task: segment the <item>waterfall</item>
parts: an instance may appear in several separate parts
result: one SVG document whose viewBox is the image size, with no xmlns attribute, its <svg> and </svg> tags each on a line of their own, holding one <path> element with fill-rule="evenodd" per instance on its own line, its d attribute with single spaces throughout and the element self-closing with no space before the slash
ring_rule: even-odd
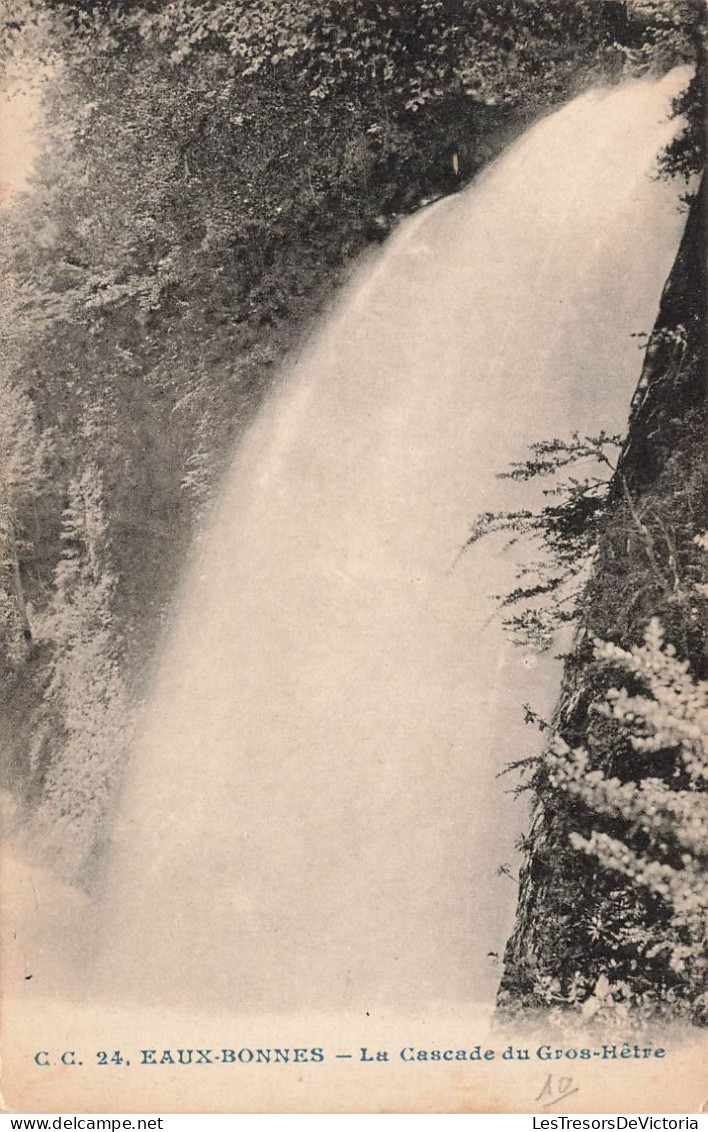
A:
<svg viewBox="0 0 708 1132">
<path fill-rule="evenodd" d="M 682 232 L 677 186 L 655 179 L 657 154 L 677 129 L 669 104 L 687 79 L 682 71 L 585 94 L 537 124 L 467 188 L 406 220 L 375 257 L 363 264 L 307 346 L 289 365 L 238 449 L 207 529 L 194 552 L 143 729 L 128 771 L 104 897 L 102 975 L 130 996 L 247 1011 L 426 1006 L 491 1000 L 498 974 L 486 953 L 501 950 L 513 920 L 516 886 L 499 866 L 515 865 L 514 844 L 528 815 L 497 774 L 509 760 L 535 752 L 538 738 L 523 722 L 523 702 L 548 715 L 558 690 L 559 660 L 511 646 L 489 596 L 509 586 L 524 550 L 485 540 L 457 559 L 473 521 L 480 512 L 538 502 L 539 490 L 495 477 L 536 439 L 624 429 L 642 358 L 634 334 L 649 330 Z"/>
</svg>

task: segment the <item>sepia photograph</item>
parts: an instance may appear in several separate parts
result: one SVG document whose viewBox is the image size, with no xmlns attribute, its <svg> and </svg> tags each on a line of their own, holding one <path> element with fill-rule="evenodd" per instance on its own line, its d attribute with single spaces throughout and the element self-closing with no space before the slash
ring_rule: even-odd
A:
<svg viewBox="0 0 708 1132">
<path fill-rule="evenodd" d="M 5 0 L 0 25 L 0 637 L 2 1096 L 6 1113 L 682 1113 L 707 1112 L 708 432 L 706 417 L 706 3 L 690 0 Z"/>
</svg>

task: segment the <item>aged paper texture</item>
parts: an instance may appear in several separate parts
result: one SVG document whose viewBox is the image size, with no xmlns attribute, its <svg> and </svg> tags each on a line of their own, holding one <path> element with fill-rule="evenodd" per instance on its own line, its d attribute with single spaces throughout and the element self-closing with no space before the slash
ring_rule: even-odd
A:
<svg viewBox="0 0 708 1132">
<path fill-rule="evenodd" d="M 3 368 L 0 384 L 3 843 L 2 859 L 3 1097 L 8 1112 L 698 1114 L 708 1102 L 704 1031 L 706 604 L 705 431 L 705 218 L 700 192 L 705 14 L 695 3 L 520 3 L 342 4 L 44 3 L 11 4 L 2 42 Z"/>
</svg>

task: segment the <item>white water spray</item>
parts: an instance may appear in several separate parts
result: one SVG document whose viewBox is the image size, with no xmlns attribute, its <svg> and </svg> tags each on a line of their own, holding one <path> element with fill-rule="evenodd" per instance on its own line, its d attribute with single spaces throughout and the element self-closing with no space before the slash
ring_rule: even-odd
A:
<svg viewBox="0 0 708 1132">
<path fill-rule="evenodd" d="M 130 770 L 106 897 L 106 947 L 100 968 L 132 995 L 248 1011 L 423 1006 L 491 998 L 498 975 L 486 954 L 501 949 L 513 918 L 516 888 L 497 868 L 510 860 L 524 814 L 495 776 L 507 760 L 533 751 L 534 738 L 521 719 L 524 700 L 548 714 L 558 689 L 559 665 L 509 646 L 488 597 L 511 583 L 515 561 L 491 544 L 480 543 L 451 570 L 477 513 L 520 504 L 520 488 L 494 476 L 536 439 L 623 428 L 642 360 L 632 333 L 650 330 L 681 233 L 676 187 L 653 179 L 657 154 L 676 129 L 668 107 L 687 75 L 586 94 L 534 127 L 468 189 L 404 223 L 373 264 L 364 268 L 242 441 L 215 516 L 188 579 L 143 734 Z"/>
</svg>

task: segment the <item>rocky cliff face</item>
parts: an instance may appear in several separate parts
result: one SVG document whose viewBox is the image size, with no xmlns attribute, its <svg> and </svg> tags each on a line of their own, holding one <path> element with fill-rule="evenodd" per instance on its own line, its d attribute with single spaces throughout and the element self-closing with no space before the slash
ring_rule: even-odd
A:
<svg viewBox="0 0 708 1132">
<path fill-rule="evenodd" d="M 692 203 L 684 237 L 664 292 L 633 403 L 627 437 L 610 489 L 604 525 L 573 651 L 566 662 L 562 689 L 552 732 L 570 750 L 581 747 L 591 752 L 590 768 L 625 784 L 655 777 L 675 790 L 686 790 L 676 748 L 642 757 L 608 727 L 607 719 L 596 711 L 598 702 L 617 681 L 617 672 L 597 660 L 594 640 L 611 641 L 627 650 L 641 643 L 650 619 L 657 618 L 678 657 L 685 659 L 695 680 L 706 678 L 705 554 L 696 539 L 707 527 L 705 338 L 706 316 L 706 220 L 704 188 Z M 535 806 L 521 873 L 516 925 L 506 949 L 498 1000 L 501 1011 L 516 1014 L 553 1006 L 574 1010 L 593 999 L 593 1011 L 607 1005 L 640 1008 L 646 1015 L 677 1014 L 699 1020 L 706 1015 L 693 958 L 677 962 L 676 946 L 688 943 L 667 902 L 573 847 L 569 836 L 600 828 L 609 835 L 628 836 L 621 815 L 598 818 L 578 796 L 557 789 L 547 759 L 542 759 L 534 775 Z"/>
</svg>

